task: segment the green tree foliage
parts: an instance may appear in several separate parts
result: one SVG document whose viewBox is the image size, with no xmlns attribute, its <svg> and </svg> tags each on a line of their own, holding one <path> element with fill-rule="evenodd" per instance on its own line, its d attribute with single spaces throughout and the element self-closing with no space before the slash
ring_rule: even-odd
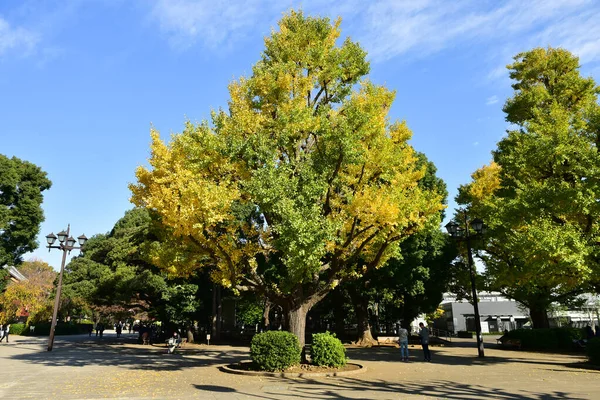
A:
<svg viewBox="0 0 600 400">
<path fill-rule="evenodd" d="M 150 315 L 166 322 L 177 324 L 184 324 L 194 320 L 201 305 L 198 277 L 187 282 L 181 279 L 170 279 L 167 273 L 152 264 L 147 255 L 149 250 L 160 238 L 154 234 L 152 220 L 147 209 L 136 208 L 127 212 L 124 217 L 119 220 L 108 234 L 95 235 L 87 241 L 83 255 L 72 260 L 65 269 L 64 286 L 65 298 L 70 299 L 75 305 L 86 306 L 103 313 L 109 312 L 113 314 L 127 314 L 130 310 L 146 312 Z"/>
<path fill-rule="evenodd" d="M 5 290 L 6 286 L 10 281 L 10 279 L 9 272 L 5 269 L 0 267 L 0 293 L 1 293 Z"/>
<path fill-rule="evenodd" d="M 44 219 L 43 211 L 41 205 L 43 198 L 42 192 L 50 188 L 51 184 L 45 173 L 37 166 L 29 162 L 21 160 L 15 157 L 9 158 L 0 154 L 0 266 L 5 264 L 12 265 L 17 265 L 21 263 L 23 254 L 33 251 L 38 247 L 36 240 L 40 226 Z"/>
<path fill-rule="evenodd" d="M 340 42 L 340 22 L 331 23 L 328 18 L 314 18 L 292 11 L 279 22 L 279 30 L 265 40 L 265 49 L 251 76 L 229 84 L 229 108 L 213 113 L 212 123 L 188 124 L 183 133 L 173 136 L 170 145 L 165 145 L 154 131 L 150 169 L 140 167 L 137 172 L 138 183 L 131 186 L 134 204 L 158 211 L 161 221 L 180 245 L 172 244 L 157 256 L 166 270 L 184 274 L 202 266 L 215 265 L 213 278 L 225 286 L 241 290 L 254 290 L 286 309 L 288 327 L 304 345 L 306 313 L 360 262 L 368 269 L 378 267 L 397 252 L 400 240 L 418 231 L 443 207 L 440 196 L 416 185 L 426 172 L 418 166 L 414 150 L 408 143 L 411 133 L 405 123 L 391 123 L 387 115 L 396 94 L 364 79 L 369 70 L 365 51 L 349 39 Z"/>
<path fill-rule="evenodd" d="M 368 308 L 375 304 L 384 320 L 387 326 L 391 326 L 399 320 L 403 320 L 404 324 L 409 324 L 417 315 L 434 311 L 441 301 L 453 272 L 452 261 L 456 255 L 456 250 L 454 245 L 445 234 L 440 231 L 440 224 L 444 214 L 440 212 L 432 216 L 424 229 L 401 241 L 399 255 L 390 259 L 383 267 L 363 272 L 359 270 L 341 288 L 347 291 L 352 301 L 357 320 L 359 338 L 358 343 L 369 345 L 373 343 Z M 424 190 L 437 193 L 445 202 L 447 197 L 446 185 L 436 174 L 436 167 L 424 154 L 418 153 L 418 164 L 427 171 L 418 184 Z"/>
<path fill-rule="evenodd" d="M 242 323 L 247 326 L 254 326 L 261 323 L 263 318 L 264 308 L 264 301 L 258 301 L 255 296 L 245 294 L 236 300 L 236 320 Z"/>
<path fill-rule="evenodd" d="M 535 327 L 548 327 L 546 312 L 552 302 L 566 304 L 598 282 L 599 231 L 600 203 L 600 156 L 598 152 L 600 141 L 600 109 L 597 98 L 599 89 L 592 78 L 584 78 L 580 75 L 578 59 L 566 50 L 551 48 L 538 48 L 518 55 L 509 67 L 515 93 L 505 104 L 506 119 L 515 126 L 498 144 L 493 163 L 476 172 L 472 183 L 461 187 L 457 201 L 468 206 L 472 215 L 482 217 L 489 226 L 486 242 L 480 255 L 485 261 L 489 278 L 508 295 L 529 308 Z"/>
</svg>

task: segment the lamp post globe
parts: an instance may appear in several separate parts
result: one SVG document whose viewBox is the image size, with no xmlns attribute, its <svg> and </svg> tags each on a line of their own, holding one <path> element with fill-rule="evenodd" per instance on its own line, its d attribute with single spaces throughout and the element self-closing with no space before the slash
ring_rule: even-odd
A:
<svg viewBox="0 0 600 400">
<path fill-rule="evenodd" d="M 480 233 L 483 231 L 484 224 L 482 219 L 476 218 L 473 220 L 472 220 L 470 224 L 472 229 L 479 234 Z"/>
<path fill-rule="evenodd" d="M 57 238 L 57 236 L 52 233 L 51 233 L 45 237 L 49 246 L 52 246 L 55 242 Z"/>
<path fill-rule="evenodd" d="M 84 246 L 86 242 L 89 239 L 83 234 L 77 238 L 77 239 L 80 246 Z"/>
</svg>

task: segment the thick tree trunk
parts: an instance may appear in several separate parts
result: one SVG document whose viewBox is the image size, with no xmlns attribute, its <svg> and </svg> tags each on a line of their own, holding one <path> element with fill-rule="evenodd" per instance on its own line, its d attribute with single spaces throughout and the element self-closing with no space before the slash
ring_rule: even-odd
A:
<svg viewBox="0 0 600 400">
<path fill-rule="evenodd" d="M 306 319 L 307 314 L 311 307 L 313 306 L 308 304 L 304 304 L 298 307 L 291 307 L 287 312 L 287 322 L 289 331 L 296 335 L 298 338 L 301 346 L 304 347 L 305 343 Z"/>
<path fill-rule="evenodd" d="M 193 330 L 191 325 L 188 325 L 187 330 L 187 342 L 190 343 L 194 343 L 194 335 Z"/>
<path fill-rule="evenodd" d="M 545 328 L 549 328 L 549 320 L 547 314 L 547 309 L 544 307 L 531 307 L 530 310 L 530 315 L 534 329 Z"/>
<path fill-rule="evenodd" d="M 267 299 L 266 298 L 264 308 L 262 321 L 262 325 L 264 330 L 269 330 L 270 326 L 270 322 L 269 317 L 271 306 L 271 302 Z"/>
<path fill-rule="evenodd" d="M 362 346 L 369 347 L 377 343 L 372 335 L 371 328 L 369 320 L 368 311 L 368 303 L 361 298 L 360 301 L 356 301 L 354 305 L 357 321 L 358 340 L 357 340 L 356 344 Z"/>
<path fill-rule="evenodd" d="M 372 335 L 368 312 L 369 298 L 364 296 L 360 293 L 361 288 L 351 287 L 348 291 L 356 314 L 357 330 L 358 337 L 356 343 L 358 345 L 368 347 L 377 344 Z"/>
</svg>

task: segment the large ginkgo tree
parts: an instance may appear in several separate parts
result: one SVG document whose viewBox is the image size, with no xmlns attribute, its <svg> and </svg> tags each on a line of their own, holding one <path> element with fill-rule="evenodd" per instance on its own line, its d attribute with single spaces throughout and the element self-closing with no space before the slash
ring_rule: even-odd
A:
<svg viewBox="0 0 600 400">
<path fill-rule="evenodd" d="M 457 202 L 467 206 L 472 215 L 484 218 L 489 229 L 480 254 L 486 265 L 486 272 L 493 285 L 528 308 L 534 327 L 549 327 L 547 312 L 552 304 L 570 305 L 583 292 L 598 291 L 600 271 L 600 224 L 600 107 L 597 100 L 600 89 L 592 78 L 581 76 L 578 58 L 565 49 L 555 48 L 537 48 L 517 55 L 513 64 L 508 66 L 513 83 L 514 95 L 507 100 L 504 107 L 506 119 L 512 126 L 493 153 L 494 161 L 473 174 L 473 182 L 461 187 Z"/>
<path fill-rule="evenodd" d="M 152 131 L 150 168 L 140 167 L 136 173 L 138 181 L 131 185 L 134 204 L 151 209 L 172 239 L 171 243 L 153 248 L 153 261 L 173 274 L 185 275 L 198 268 L 213 268 L 213 280 L 236 290 L 251 290 L 285 309 L 287 328 L 304 343 L 306 313 L 343 279 L 380 266 L 398 251 L 398 242 L 419 230 L 443 208 L 441 194 L 418 186 L 426 171 L 417 165 L 415 151 L 407 142 L 412 135 L 405 123 L 389 122 L 388 114 L 396 93 L 363 79 L 369 71 L 365 50 L 349 39 L 340 42 L 340 21 L 311 17 L 292 11 L 279 21 L 279 29 L 265 40 L 265 49 L 250 75 L 229 84 L 230 99 L 227 109 L 213 112 L 212 121 L 198 124 L 187 123 L 183 132 L 172 136 L 170 143 L 162 142 L 157 131 Z"/>
</svg>

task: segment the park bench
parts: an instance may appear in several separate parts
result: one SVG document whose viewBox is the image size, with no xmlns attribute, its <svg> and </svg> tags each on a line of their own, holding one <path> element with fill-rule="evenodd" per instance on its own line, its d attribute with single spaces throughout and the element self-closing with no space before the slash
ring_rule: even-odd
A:
<svg viewBox="0 0 600 400">
<path fill-rule="evenodd" d="M 501 337 L 496 339 L 497 343 L 498 344 L 503 346 L 501 347 L 506 347 L 515 348 L 520 350 L 522 345 L 521 340 L 519 339 L 511 339 L 507 338 L 504 336 Z"/>
</svg>

